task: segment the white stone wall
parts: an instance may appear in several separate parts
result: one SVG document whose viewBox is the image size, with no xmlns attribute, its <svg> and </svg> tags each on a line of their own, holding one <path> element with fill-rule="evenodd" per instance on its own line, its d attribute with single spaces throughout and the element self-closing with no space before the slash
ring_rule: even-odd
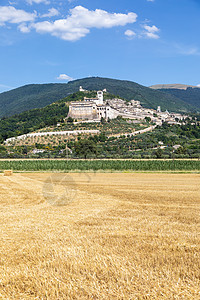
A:
<svg viewBox="0 0 200 300">
<path fill-rule="evenodd" d="M 31 133 L 22 135 L 15 137 L 9 138 L 4 142 L 7 144 L 13 141 L 18 140 L 24 140 L 28 137 L 46 136 L 57 135 L 64 135 L 68 136 L 70 135 L 87 134 L 97 134 L 101 131 L 97 130 L 75 130 L 73 131 L 63 131 L 49 132 L 45 132 Z"/>
<path fill-rule="evenodd" d="M 109 106 L 107 106 L 106 117 L 106 119 L 110 118 L 108 119 L 113 119 L 120 115 L 120 113 L 116 110 Z"/>
<path fill-rule="evenodd" d="M 97 108 L 95 103 L 90 103 L 92 104 L 85 102 L 76 102 L 78 103 L 73 103 L 69 106 L 69 110 L 68 117 L 72 117 L 74 119 L 89 119 L 87 120 L 97 119 L 98 117 L 97 112 Z"/>
</svg>

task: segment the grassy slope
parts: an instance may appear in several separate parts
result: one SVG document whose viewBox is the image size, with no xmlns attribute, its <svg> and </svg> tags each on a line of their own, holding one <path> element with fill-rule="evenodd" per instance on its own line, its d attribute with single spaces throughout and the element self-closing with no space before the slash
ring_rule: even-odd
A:
<svg viewBox="0 0 200 300">
<path fill-rule="evenodd" d="M 190 105 L 171 95 L 155 90 L 151 89 L 130 81 L 126 81 L 95 77 L 91 77 L 70 82 L 67 84 L 36 84 L 28 85 L 0 94 L 0 117 L 8 116 L 25 111 L 35 108 L 40 108 L 52 103 L 70 94 L 78 91 L 80 85 L 89 90 L 95 90 L 107 88 L 108 92 L 130 100 L 132 99 L 139 100 L 145 107 L 152 108 L 156 108 L 160 104 L 163 110 L 167 109 L 170 111 L 185 111 L 194 109 Z"/>
</svg>

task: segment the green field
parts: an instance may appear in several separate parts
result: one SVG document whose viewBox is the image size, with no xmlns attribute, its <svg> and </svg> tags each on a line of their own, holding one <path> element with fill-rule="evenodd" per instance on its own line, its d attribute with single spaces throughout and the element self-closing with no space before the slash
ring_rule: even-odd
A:
<svg viewBox="0 0 200 300">
<path fill-rule="evenodd" d="M 0 171 L 11 169 L 15 171 L 61 171 L 66 172 L 78 170 L 81 171 L 87 171 L 91 170 L 96 171 L 152 171 L 193 171 L 197 172 L 200 171 L 200 160 L 0 160 Z"/>
</svg>

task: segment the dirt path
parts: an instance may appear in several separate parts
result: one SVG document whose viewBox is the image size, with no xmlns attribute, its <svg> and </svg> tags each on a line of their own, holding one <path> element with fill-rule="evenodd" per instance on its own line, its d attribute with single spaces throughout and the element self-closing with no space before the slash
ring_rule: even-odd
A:
<svg viewBox="0 0 200 300">
<path fill-rule="evenodd" d="M 128 136 L 134 136 L 136 135 L 145 133 L 151 131 L 155 129 L 157 125 L 153 125 L 147 128 L 132 132 L 133 133 L 124 133 L 108 136 L 111 137 L 118 137 L 122 136 L 122 135 L 127 137 Z"/>
</svg>

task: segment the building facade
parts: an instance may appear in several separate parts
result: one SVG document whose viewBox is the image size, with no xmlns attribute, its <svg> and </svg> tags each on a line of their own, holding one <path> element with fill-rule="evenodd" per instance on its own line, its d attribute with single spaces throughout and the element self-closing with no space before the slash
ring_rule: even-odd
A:
<svg viewBox="0 0 200 300">
<path fill-rule="evenodd" d="M 115 110 L 111 108 L 108 104 L 104 102 L 103 93 L 103 91 L 97 91 L 97 95 L 96 98 L 90 98 L 84 97 L 84 101 L 75 102 L 71 102 L 69 106 L 69 110 L 68 117 L 72 117 L 73 119 L 88 120 L 101 120 L 101 118 L 110 119 L 116 118 L 118 114 Z"/>
</svg>

